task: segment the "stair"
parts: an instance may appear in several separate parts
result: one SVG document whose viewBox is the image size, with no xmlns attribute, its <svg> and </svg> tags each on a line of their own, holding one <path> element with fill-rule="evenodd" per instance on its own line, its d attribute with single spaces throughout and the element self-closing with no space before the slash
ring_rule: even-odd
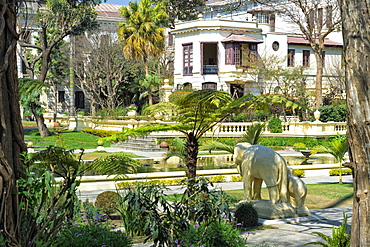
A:
<svg viewBox="0 0 370 247">
<path fill-rule="evenodd" d="M 132 138 L 127 141 L 123 142 L 120 142 L 110 146 L 113 147 L 117 147 L 128 150 L 135 150 L 147 152 L 153 152 L 164 151 L 163 149 L 159 147 L 155 138 L 149 137 L 135 137 L 137 138 Z"/>
</svg>

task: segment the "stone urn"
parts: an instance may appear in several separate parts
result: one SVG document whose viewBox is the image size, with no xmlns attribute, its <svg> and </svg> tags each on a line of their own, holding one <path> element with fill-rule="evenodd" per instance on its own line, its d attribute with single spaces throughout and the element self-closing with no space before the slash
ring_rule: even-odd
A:
<svg viewBox="0 0 370 247">
<path fill-rule="evenodd" d="M 159 146 L 161 147 L 159 148 L 169 148 L 169 144 L 165 141 L 162 141 Z"/>
<path fill-rule="evenodd" d="M 137 114 L 138 113 L 134 110 L 130 110 L 127 112 L 127 116 L 131 119 L 132 119 L 136 118 Z"/>
</svg>

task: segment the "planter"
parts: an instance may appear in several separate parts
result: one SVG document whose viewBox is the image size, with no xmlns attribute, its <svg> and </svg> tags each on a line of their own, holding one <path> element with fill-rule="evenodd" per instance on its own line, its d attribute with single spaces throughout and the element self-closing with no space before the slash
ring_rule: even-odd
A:
<svg viewBox="0 0 370 247">
<path fill-rule="evenodd" d="M 159 148 L 168 148 L 169 146 L 169 145 L 166 141 L 162 141 L 159 146 L 161 147 Z"/>
<path fill-rule="evenodd" d="M 136 118 L 137 114 L 138 113 L 134 110 L 130 110 L 129 112 L 128 110 L 127 116 L 131 119 L 132 119 Z"/>
<path fill-rule="evenodd" d="M 54 122 L 54 127 L 60 127 L 60 123 L 58 122 Z"/>
</svg>

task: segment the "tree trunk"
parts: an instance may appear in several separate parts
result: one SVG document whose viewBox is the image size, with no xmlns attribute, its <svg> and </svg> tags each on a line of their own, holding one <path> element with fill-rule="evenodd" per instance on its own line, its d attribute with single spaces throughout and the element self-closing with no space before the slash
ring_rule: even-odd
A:
<svg viewBox="0 0 370 247">
<path fill-rule="evenodd" d="M 370 22 L 370 5 L 362 0 L 340 0 L 343 22 L 344 56 L 346 75 L 346 87 L 348 116 L 347 120 L 348 130 L 347 135 L 351 165 L 353 169 L 354 183 L 354 194 L 352 224 L 351 237 L 351 246 L 361 246 L 366 247 L 370 246 L 370 163 L 370 130 L 369 126 L 370 122 L 370 65 L 369 61 L 370 49 L 370 34 L 369 30 Z"/>
<path fill-rule="evenodd" d="M 19 230 L 16 225 L 19 223 L 18 214 L 18 206 L 19 202 L 16 184 L 16 180 L 21 176 L 23 168 L 23 164 L 21 160 L 21 153 L 26 151 L 26 146 L 23 139 L 23 128 L 21 123 L 16 61 L 16 44 L 17 40 L 16 27 L 16 12 L 17 0 L 0 0 L 0 58 L 0 153 L 0 203 L 1 207 L 0 214 L 0 233 L 7 242 L 5 246 L 20 246 L 20 241 Z"/>
<path fill-rule="evenodd" d="M 315 88 L 315 92 L 316 100 L 315 104 L 316 108 L 319 108 L 322 104 L 322 86 L 323 68 L 323 48 L 321 51 L 320 49 L 313 54 L 315 54 L 316 62 L 316 69 Z"/>
<path fill-rule="evenodd" d="M 32 106 L 35 104 L 33 104 L 29 107 L 31 107 L 31 110 L 35 118 L 38 130 L 39 130 L 40 135 L 42 138 L 45 137 L 51 136 L 53 135 L 48 129 L 45 124 L 44 118 L 42 114 L 38 114 L 36 111 L 36 106 Z"/>
<path fill-rule="evenodd" d="M 198 141 L 193 132 L 187 133 L 185 146 L 186 148 L 186 164 L 188 171 L 186 172 L 189 179 L 192 178 L 196 177 L 197 160 L 199 147 Z"/>
</svg>

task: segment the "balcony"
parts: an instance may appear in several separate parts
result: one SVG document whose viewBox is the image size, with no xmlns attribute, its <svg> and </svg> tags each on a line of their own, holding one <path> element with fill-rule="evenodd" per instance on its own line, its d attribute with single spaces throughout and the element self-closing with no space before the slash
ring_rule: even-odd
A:
<svg viewBox="0 0 370 247">
<path fill-rule="evenodd" d="M 218 74 L 218 66 L 216 65 L 203 65 L 203 73 L 202 73 L 203 75 L 212 74 Z"/>
</svg>

